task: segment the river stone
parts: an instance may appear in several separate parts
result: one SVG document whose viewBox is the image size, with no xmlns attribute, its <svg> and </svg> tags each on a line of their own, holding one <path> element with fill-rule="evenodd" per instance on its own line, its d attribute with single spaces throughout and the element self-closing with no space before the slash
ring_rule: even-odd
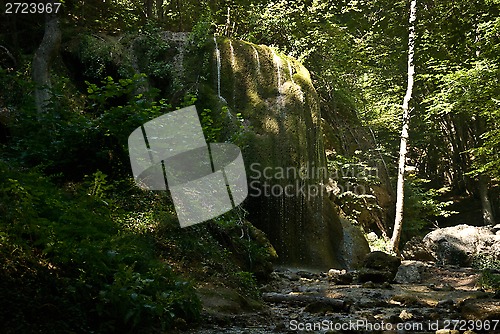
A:
<svg viewBox="0 0 500 334">
<path fill-rule="evenodd" d="M 470 266 L 478 256 L 482 257 L 487 256 L 494 260 L 500 261 L 500 235 L 496 235 L 494 227 L 490 226 L 483 226 L 479 227 L 462 224 L 455 226 L 434 230 L 424 237 L 423 242 L 432 255 L 436 258 L 439 264 L 443 264 L 465 266 Z"/>
<path fill-rule="evenodd" d="M 401 263 L 400 259 L 396 257 L 380 251 L 376 251 L 368 254 L 365 258 L 363 262 L 363 266 L 360 270 L 358 274 L 358 279 L 360 283 L 371 281 L 375 283 L 392 282 L 394 279 Z"/>
</svg>

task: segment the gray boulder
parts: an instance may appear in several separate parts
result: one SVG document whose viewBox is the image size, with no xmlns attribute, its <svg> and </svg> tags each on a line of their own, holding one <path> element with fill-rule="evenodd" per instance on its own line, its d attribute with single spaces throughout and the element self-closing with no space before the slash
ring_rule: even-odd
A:
<svg viewBox="0 0 500 334">
<path fill-rule="evenodd" d="M 425 246 L 421 238 L 417 237 L 414 237 L 407 242 L 406 242 L 402 250 L 402 255 L 405 260 L 428 261 L 435 261 L 435 258 L 430 253 Z"/>
<path fill-rule="evenodd" d="M 435 230 L 424 236 L 423 242 L 428 251 L 437 259 L 438 264 L 443 264 L 465 266 L 470 266 L 479 257 L 489 257 L 493 260 L 500 260 L 500 235 L 496 235 L 496 231 L 494 227 L 490 226 L 471 226 L 464 224 Z"/>
<path fill-rule="evenodd" d="M 423 262 L 419 261 L 405 260 L 407 261 L 403 261 L 399 267 L 394 280 L 397 283 L 405 284 L 416 283 L 421 283 L 423 279 L 423 275 L 426 269 L 429 265 Z"/>
<path fill-rule="evenodd" d="M 341 258 L 343 259 L 345 267 L 348 269 L 357 269 L 361 267 L 366 256 L 370 251 L 369 245 L 365 237 L 360 229 L 348 221 L 340 217 L 343 233 L 343 242 L 340 249 Z"/>
</svg>

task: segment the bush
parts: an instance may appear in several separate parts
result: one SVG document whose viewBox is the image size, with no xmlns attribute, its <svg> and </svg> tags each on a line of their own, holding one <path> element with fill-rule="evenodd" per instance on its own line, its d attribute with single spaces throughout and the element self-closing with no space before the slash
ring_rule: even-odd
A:
<svg viewBox="0 0 500 334">
<path fill-rule="evenodd" d="M 149 332 L 154 328 L 168 329 L 175 318 L 196 319 L 200 310 L 200 304 L 191 285 L 172 271 L 170 267 L 160 260 L 155 253 L 153 240 L 147 235 L 136 234 L 119 225 L 116 216 L 122 215 L 108 193 L 111 188 L 102 172 L 98 172 L 81 184 L 73 186 L 72 191 L 61 191 L 47 178 L 35 171 L 20 172 L 1 161 L 0 166 L 0 212 L 4 218 L 0 231 L 2 278 L 3 283 L 0 287 L 0 300 L 11 305 L 2 305 L 2 325 L 9 331 L 33 331 L 40 328 L 46 331 L 77 330 L 90 329 L 100 331 L 136 332 L 140 329 Z M 48 307 L 50 315 L 39 317 L 38 312 Z M 12 291 L 17 291 L 14 299 Z"/>
</svg>

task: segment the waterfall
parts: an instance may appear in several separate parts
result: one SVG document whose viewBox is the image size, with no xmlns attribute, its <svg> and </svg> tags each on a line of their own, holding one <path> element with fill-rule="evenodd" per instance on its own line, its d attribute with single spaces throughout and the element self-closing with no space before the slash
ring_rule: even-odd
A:
<svg viewBox="0 0 500 334">
<path fill-rule="evenodd" d="M 256 48 L 252 45 L 252 46 L 255 56 L 257 64 L 257 72 L 260 77 L 261 74 L 261 68 L 260 63 L 259 54 Z"/>
<path fill-rule="evenodd" d="M 283 64 L 281 58 L 277 55 L 275 51 L 271 49 L 271 50 L 273 57 L 273 61 L 275 65 L 277 72 L 277 86 L 278 90 L 277 107 L 279 114 L 280 118 L 285 116 L 284 108 L 282 108 L 282 105 L 284 105 L 284 98 L 282 94 L 282 83 L 281 85 L 282 78 L 281 69 Z"/>
<path fill-rule="evenodd" d="M 274 50 L 270 50 L 272 51 L 273 59 L 274 62 L 277 70 L 277 85 L 280 96 L 281 96 L 282 91 L 281 86 L 281 73 L 282 61 L 280 57 L 278 56 Z"/>
<path fill-rule="evenodd" d="M 219 50 L 215 34 L 214 36 L 214 40 L 216 57 L 217 65 L 217 93 L 219 98 L 222 99 L 221 92 L 221 61 L 220 50 Z"/>
</svg>

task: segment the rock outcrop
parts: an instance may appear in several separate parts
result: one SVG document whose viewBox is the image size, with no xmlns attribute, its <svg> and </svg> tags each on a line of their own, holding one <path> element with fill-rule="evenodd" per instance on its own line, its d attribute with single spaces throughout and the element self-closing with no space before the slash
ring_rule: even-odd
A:
<svg viewBox="0 0 500 334">
<path fill-rule="evenodd" d="M 428 250 L 437 260 L 439 264 L 447 264 L 465 266 L 471 265 L 480 258 L 486 257 L 493 261 L 500 261 L 500 235 L 496 234 L 496 227 L 486 226 L 477 227 L 464 224 L 435 230 L 431 232 L 424 237 L 423 242 Z"/>
</svg>

